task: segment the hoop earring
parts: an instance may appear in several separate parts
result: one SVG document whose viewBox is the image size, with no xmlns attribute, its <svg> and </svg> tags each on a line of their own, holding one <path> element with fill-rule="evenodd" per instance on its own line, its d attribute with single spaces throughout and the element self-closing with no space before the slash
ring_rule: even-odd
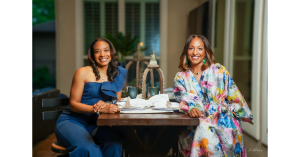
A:
<svg viewBox="0 0 300 157">
<path fill-rule="evenodd" d="M 206 62 L 206 57 L 203 61 L 203 66 Z"/>
</svg>

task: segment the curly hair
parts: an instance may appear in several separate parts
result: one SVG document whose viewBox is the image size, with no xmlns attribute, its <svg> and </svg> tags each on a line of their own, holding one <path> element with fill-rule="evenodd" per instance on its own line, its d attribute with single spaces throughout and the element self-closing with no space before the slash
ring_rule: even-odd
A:
<svg viewBox="0 0 300 157">
<path fill-rule="evenodd" d="M 98 38 L 94 40 L 90 46 L 89 50 L 87 55 L 90 66 L 91 66 L 96 77 L 96 80 L 98 80 L 100 79 L 100 75 L 95 61 L 94 54 L 95 50 L 94 49 L 94 45 L 99 41 L 103 41 L 107 43 L 109 45 L 110 49 L 111 60 L 109 63 L 107 71 L 108 81 L 113 82 L 115 77 L 118 75 L 119 75 L 118 68 L 118 63 L 115 49 L 111 42 L 107 39 L 103 38 Z"/>
<path fill-rule="evenodd" d="M 186 63 L 187 58 L 187 54 L 189 46 L 190 43 L 192 39 L 196 38 L 196 37 L 202 40 L 204 44 L 204 47 L 206 55 L 207 60 L 204 65 L 203 65 L 201 69 L 202 71 L 206 69 L 206 68 L 211 66 L 212 63 L 215 63 L 215 60 L 212 49 L 211 49 L 208 41 L 203 35 L 199 35 L 193 34 L 189 36 L 184 46 L 184 48 L 180 57 L 180 59 L 179 66 L 178 66 L 181 70 L 185 72 L 188 68 L 189 65 L 190 67 L 190 62 Z"/>
</svg>

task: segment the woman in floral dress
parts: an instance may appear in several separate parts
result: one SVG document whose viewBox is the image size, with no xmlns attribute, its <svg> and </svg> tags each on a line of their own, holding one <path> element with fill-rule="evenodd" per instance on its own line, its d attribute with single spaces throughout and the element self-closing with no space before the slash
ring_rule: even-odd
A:
<svg viewBox="0 0 300 157">
<path fill-rule="evenodd" d="M 227 156 L 225 157 L 239 156 L 243 157 L 246 156 L 246 152 L 241 125 L 240 121 L 251 122 L 253 117 L 249 108 L 245 100 L 225 67 L 215 62 L 213 54 L 208 41 L 204 36 L 194 34 L 189 36 L 186 42 L 180 58 L 179 68 L 182 70 L 176 74 L 174 81 L 175 88 L 173 92 L 178 102 L 180 102 L 180 110 L 194 118 L 199 118 L 200 122 L 198 127 L 188 127 L 179 137 L 179 144 L 180 152 L 185 156 L 197 157 L 198 156 Z"/>
</svg>

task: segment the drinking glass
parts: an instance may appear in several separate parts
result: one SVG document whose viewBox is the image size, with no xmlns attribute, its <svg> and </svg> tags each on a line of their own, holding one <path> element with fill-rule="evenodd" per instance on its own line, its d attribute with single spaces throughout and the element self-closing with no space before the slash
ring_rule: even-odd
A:
<svg viewBox="0 0 300 157">
<path fill-rule="evenodd" d="M 128 87 L 128 93 L 131 99 L 135 99 L 137 97 L 138 91 L 138 87 Z"/>
<path fill-rule="evenodd" d="M 155 95 L 159 94 L 159 88 L 157 87 L 148 87 L 148 89 L 150 96 L 151 97 Z"/>
</svg>

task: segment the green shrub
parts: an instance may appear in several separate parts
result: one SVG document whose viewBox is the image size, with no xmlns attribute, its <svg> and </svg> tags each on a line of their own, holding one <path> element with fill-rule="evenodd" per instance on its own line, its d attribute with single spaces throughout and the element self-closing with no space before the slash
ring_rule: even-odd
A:
<svg viewBox="0 0 300 157">
<path fill-rule="evenodd" d="M 43 68 L 38 68 L 33 71 L 33 75 L 32 79 L 33 83 L 33 88 L 35 89 L 39 89 L 48 87 L 52 87 L 55 88 L 56 84 L 56 82 L 55 75 L 50 73 L 50 71 L 48 67 L 44 66 Z"/>
</svg>

